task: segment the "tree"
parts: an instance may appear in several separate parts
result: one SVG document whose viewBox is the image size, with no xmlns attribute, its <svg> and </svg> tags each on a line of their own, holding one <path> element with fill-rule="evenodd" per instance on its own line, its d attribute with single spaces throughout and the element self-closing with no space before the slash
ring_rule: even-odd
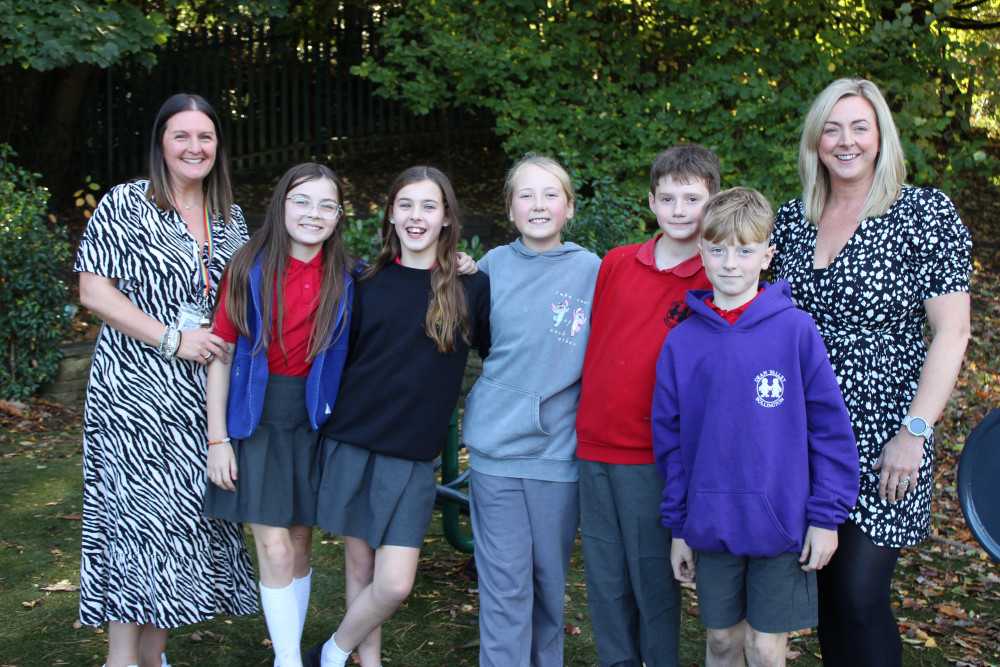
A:
<svg viewBox="0 0 1000 667">
<path fill-rule="evenodd" d="M 630 198 L 642 192 L 649 163 L 657 151 L 683 140 L 705 144 L 720 154 L 725 184 L 755 185 L 776 202 L 798 194 L 797 141 L 806 110 L 817 93 L 837 76 L 860 76 L 879 82 L 894 109 L 910 164 L 911 182 L 955 186 L 958 172 L 987 158 L 971 135 L 969 121 L 973 95 L 997 79 L 997 58 L 986 41 L 967 35 L 961 41 L 952 26 L 968 27 L 962 21 L 974 18 L 972 5 L 957 7 L 948 0 L 910 4 L 892 0 L 793 2 L 778 0 L 711 2 L 678 0 L 408 0 L 386 6 L 376 46 L 356 72 L 380 84 L 380 94 L 396 97 L 425 112 L 452 104 L 481 106 L 497 116 L 496 130 L 512 155 L 531 149 L 563 156 L 588 183 L 625 184 Z"/>
<path fill-rule="evenodd" d="M 246 0 L 239 4 L 218 0 L 37 0 L 31 2 L 0 0 L 0 79 L 7 100 L 16 99 L 18 104 L 1 115 L 0 140 L 18 135 L 21 158 L 30 170 L 43 173 L 49 182 L 66 186 L 62 177 L 67 167 L 77 120 L 89 78 L 127 55 L 137 56 L 149 67 L 155 64 L 154 48 L 163 44 L 178 30 L 195 30 L 198 26 L 285 16 L 288 10 L 286 0 Z M 66 193 L 54 188 L 53 196 L 64 200 Z"/>
</svg>

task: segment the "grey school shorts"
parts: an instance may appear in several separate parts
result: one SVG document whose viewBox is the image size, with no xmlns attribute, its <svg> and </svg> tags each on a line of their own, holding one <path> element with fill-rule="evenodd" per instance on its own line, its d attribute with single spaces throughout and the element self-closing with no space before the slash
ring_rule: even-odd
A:
<svg viewBox="0 0 1000 667">
<path fill-rule="evenodd" d="M 785 553 L 775 557 L 755 558 L 737 556 L 727 553 L 696 551 L 696 587 L 701 619 L 706 628 L 720 630 L 732 627 L 744 620 L 756 631 L 766 633 L 782 633 L 816 626 L 818 619 L 816 572 L 802 572 L 798 553 Z"/>
</svg>

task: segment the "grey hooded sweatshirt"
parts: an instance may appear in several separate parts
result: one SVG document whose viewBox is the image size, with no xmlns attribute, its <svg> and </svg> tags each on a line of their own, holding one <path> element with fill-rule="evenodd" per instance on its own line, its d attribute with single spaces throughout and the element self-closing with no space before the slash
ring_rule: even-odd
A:
<svg viewBox="0 0 1000 667">
<path fill-rule="evenodd" d="M 600 262 L 598 256 L 571 242 L 541 254 L 530 250 L 519 239 L 508 245 L 490 251 L 477 265 L 490 279 L 491 301 L 490 317 L 492 341 L 488 357 L 484 361 L 483 372 L 468 396 L 463 424 L 463 440 L 470 451 L 470 465 L 476 471 L 491 475 L 563 482 L 577 481 L 575 424 L 583 362 L 589 333 L 592 299 Z"/>
</svg>

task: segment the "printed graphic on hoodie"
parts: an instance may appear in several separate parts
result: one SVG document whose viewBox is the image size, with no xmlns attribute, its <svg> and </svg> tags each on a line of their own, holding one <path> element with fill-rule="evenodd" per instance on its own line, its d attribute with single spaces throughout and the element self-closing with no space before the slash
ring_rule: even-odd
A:
<svg viewBox="0 0 1000 667">
<path fill-rule="evenodd" d="M 783 396 L 785 380 L 784 376 L 777 372 L 772 370 L 768 370 L 762 372 L 755 377 L 756 390 L 757 396 L 756 401 L 761 405 L 768 408 L 775 407 L 783 402 Z"/>
<path fill-rule="evenodd" d="M 556 290 L 555 299 L 551 302 L 550 311 L 546 315 L 551 317 L 550 333 L 557 336 L 559 341 L 575 347 L 581 339 L 580 334 L 589 321 L 589 308 L 592 303 L 588 300 L 577 299 L 568 293 Z"/>
</svg>

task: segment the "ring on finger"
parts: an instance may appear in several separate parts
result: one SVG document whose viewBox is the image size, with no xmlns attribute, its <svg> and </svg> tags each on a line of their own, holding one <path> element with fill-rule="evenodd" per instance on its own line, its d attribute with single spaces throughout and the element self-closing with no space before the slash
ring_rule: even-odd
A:
<svg viewBox="0 0 1000 667">
<path fill-rule="evenodd" d="M 909 484 L 909 478 L 905 478 L 905 479 L 900 480 L 897 484 L 898 487 L 907 487 Z"/>
<path fill-rule="evenodd" d="M 208 360 L 212 358 L 213 354 L 214 353 L 210 352 L 206 355 L 203 355 L 203 359 Z"/>
</svg>

